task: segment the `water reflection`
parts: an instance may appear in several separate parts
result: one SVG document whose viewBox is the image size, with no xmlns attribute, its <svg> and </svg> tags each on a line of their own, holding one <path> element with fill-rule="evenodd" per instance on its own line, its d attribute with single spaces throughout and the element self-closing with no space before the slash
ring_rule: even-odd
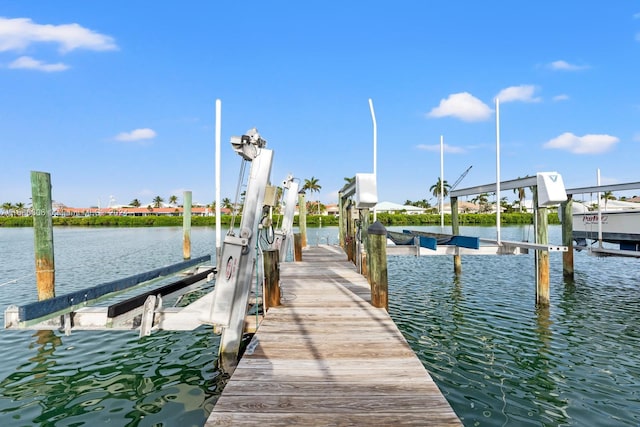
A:
<svg viewBox="0 0 640 427">
<path fill-rule="evenodd" d="M 202 330 L 189 337 L 178 333 L 161 333 L 144 340 L 125 336 L 120 332 L 102 335 L 101 341 L 107 346 L 96 346 L 95 335 L 79 333 L 64 338 L 51 331 L 38 331 L 34 334 L 35 340 L 29 347 L 36 353 L 15 371 L 0 382 L 0 396 L 13 402 L 9 408 L 2 405 L 2 413 L 14 420 L 30 420 L 36 425 L 80 425 L 111 422 L 117 425 L 202 425 L 208 414 L 224 383 L 218 374 L 215 362 L 217 354 L 217 338 L 208 330 Z"/>
<path fill-rule="evenodd" d="M 575 280 L 567 281 L 562 276 L 561 261 L 552 263 L 551 306 L 544 308 L 535 306 L 534 270 L 532 257 L 464 257 L 464 274 L 458 277 L 450 276 L 450 258 L 445 260 L 394 258 L 389 261 L 390 313 L 465 425 L 474 426 L 532 425 L 640 425 L 640 407 L 636 386 L 640 380 L 640 300 L 637 291 L 640 269 L 631 274 L 627 262 L 613 260 L 606 263 L 577 254 Z M 451 279 L 445 284 L 442 271 Z"/>
</svg>

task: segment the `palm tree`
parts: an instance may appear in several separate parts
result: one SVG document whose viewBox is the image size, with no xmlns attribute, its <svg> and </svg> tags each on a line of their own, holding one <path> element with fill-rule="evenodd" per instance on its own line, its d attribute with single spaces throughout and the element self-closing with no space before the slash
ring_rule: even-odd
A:
<svg viewBox="0 0 640 427">
<path fill-rule="evenodd" d="M 488 193 L 482 193 L 471 199 L 472 204 L 473 203 L 477 203 L 480 207 L 480 212 L 486 212 L 488 209 L 488 203 L 489 197 Z"/>
<path fill-rule="evenodd" d="M 231 200 L 228 198 L 223 198 L 222 201 L 222 207 L 227 209 L 231 209 L 233 205 L 232 204 Z"/>
<path fill-rule="evenodd" d="M 449 194 L 449 190 L 451 186 L 450 186 L 446 180 L 445 180 L 441 182 L 441 178 L 439 177 L 436 183 L 430 187 L 429 191 L 437 198 L 440 200 L 441 196 L 443 201 L 448 194 Z"/>
<path fill-rule="evenodd" d="M 139 199 L 135 198 L 129 204 L 130 206 L 135 207 L 137 208 L 141 206 L 141 201 L 140 203 Z"/>
<path fill-rule="evenodd" d="M 437 182 L 433 185 L 431 186 L 429 190 L 436 198 L 440 198 L 441 189 L 442 187 L 442 196 L 445 197 L 449 194 L 449 190 L 451 186 L 448 183 L 446 179 L 442 183 L 443 185 L 441 186 L 441 178 L 438 178 Z"/>
<path fill-rule="evenodd" d="M 9 216 L 11 215 L 14 208 L 12 203 L 10 202 L 6 202 L 4 203 L 3 203 L 2 207 L 4 215 Z"/>
<path fill-rule="evenodd" d="M 161 198 L 163 197 L 157 196 L 152 200 L 154 208 L 160 208 L 165 199 Z"/>
<path fill-rule="evenodd" d="M 21 202 L 17 202 L 14 206 L 18 215 L 23 216 L 24 214 L 25 204 Z"/>
<path fill-rule="evenodd" d="M 605 205 L 605 211 L 607 208 L 607 201 L 610 200 L 616 200 L 616 197 L 614 196 L 612 191 L 605 191 L 601 196 L 604 201 Z"/>
<path fill-rule="evenodd" d="M 318 194 L 320 191 L 321 187 L 318 183 L 318 179 L 312 176 L 310 179 L 305 179 L 305 182 L 302 188 L 303 190 L 307 190 L 311 193 L 317 192 Z M 320 214 L 320 203 L 318 198 L 318 214 Z"/>
<path fill-rule="evenodd" d="M 414 206 L 425 208 L 425 209 L 431 207 L 427 199 L 424 199 L 414 202 L 413 203 Z"/>
<path fill-rule="evenodd" d="M 526 195 L 524 186 L 520 188 L 516 188 L 512 190 L 517 195 L 519 202 L 519 211 L 523 213 L 523 202 Z M 520 177 L 517 178 L 520 179 Z"/>
<path fill-rule="evenodd" d="M 178 200 L 178 197 L 174 195 L 171 195 L 168 200 L 169 200 L 169 204 L 176 205 Z"/>
</svg>

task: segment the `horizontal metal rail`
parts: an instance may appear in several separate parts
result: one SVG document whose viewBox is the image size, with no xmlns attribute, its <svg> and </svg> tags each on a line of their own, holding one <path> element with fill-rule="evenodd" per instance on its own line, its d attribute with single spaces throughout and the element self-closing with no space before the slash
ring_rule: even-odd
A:
<svg viewBox="0 0 640 427">
<path fill-rule="evenodd" d="M 449 193 L 450 197 L 456 197 L 495 192 L 497 188 L 496 182 L 491 184 L 489 184 L 466 188 L 462 189 L 454 190 Z M 513 180 L 503 181 L 500 184 L 501 191 L 529 187 L 537 186 L 537 176 L 532 176 Z"/>
<path fill-rule="evenodd" d="M 49 315 L 89 304 L 109 294 L 125 290 L 144 282 L 163 276 L 169 275 L 185 269 L 211 260 L 211 255 L 205 255 L 200 257 L 156 269 L 124 278 L 116 280 L 50 299 L 27 304 L 18 307 L 18 316 L 20 322 L 24 322 L 42 318 Z"/>
<path fill-rule="evenodd" d="M 511 241 L 501 240 L 499 244 L 497 240 L 489 239 L 479 239 L 484 243 L 488 243 L 494 245 L 499 245 L 511 247 L 515 247 L 528 249 L 552 252 L 567 252 L 568 248 L 567 246 L 547 244 L 540 244 L 528 242 L 520 241 Z"/>
<path fill-rule="evenodd" d="M 143 306 L 148 296 L 155 295 L 166 296 L 197 282 L 203 280 L 212 273 L 215 273 L 215 268 L 210 268 L 198 273 L 194 274 L 185 278 L 161 287 L 130 298 L 126 300 L 113 304 L 108 307 L 107 314 L 109 318 L 113 318 L 137 308 Z"/>
<path fill-rule="evenodd" d="M 574 188 L 570 189 L 566 189 L 566 194 L 575 194 L 590 193 L 612 191 L 610 192 L 629 190 L 640 189 L 640 182 L 632 182 L 630 183 L 626 183 L 606 185 L 585 187 Z"/>
</svg>

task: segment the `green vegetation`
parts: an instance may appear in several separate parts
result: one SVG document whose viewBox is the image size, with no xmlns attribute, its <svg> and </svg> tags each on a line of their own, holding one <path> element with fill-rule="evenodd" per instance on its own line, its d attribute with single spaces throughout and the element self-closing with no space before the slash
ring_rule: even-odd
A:
<svg viewBox="0 0 640 427">
<path fill-rule="evenodd" d="M 378 213 L 377 218 L 383 225 L 440 225 L 440 214 L 421 214 L 415 215 Z M 496 221 L 496 214 L 480 214 L 470 213 L 468 214 L 459 214 L 459 225 L 495 225 Z M 501 224 L 507 225 L 510 224 L 533 224 L 533 213 L 519 213 L 501 213 Z M 550 211 L 548 217 L 549 224 L 561 224 L 556 211 Z M 451 225 L 451 216 L 445 213 L 444 218 L 445 224 Z"/>
<path fill-rule="evenodd" d="M 168 216 L 151 215 L 147 216 L 99 216 L 77 217 L 53 217 L 53 226 L 80 226 L 95 227 L 99 226 L 122 227 L 147 227 L 170 226 L 182 226 L 182 216 Z M 383 225 L 440 225 L 440 214 L 423 214 L 415 215 L 378 213 L 377 218 Z M 496 218 L 495 214 L 459 214 L 460 225 L 494 225 Z M 529 213 L 502 213 L 501 218 L 502 224 L 533 224 L 533 215 Z M 34 224 L 32 217 L 0 217 L 0 227 L 30 227 Z M 311 227 L 324 226 L 338 226 L 338 217 L 330 216 L 307 215 L 307 226 Z M 215 216 L 205 217 L 193 216 L 192 221 L 192 226 L 215 226 Z M 558 214 L 554 211 L 549 211 L 548 224 L 559 224 Z M 222 226 L 229 227 L 232 216 L 228 215 L 223 215 L 221 219 Z M 282 222 L 280 215 L 274 215 L 273 221 L 276 225 Z M 444 216 L 446 224 L 451 224 L 451 218 L 448 214 Z M 294 225 L 299 224 L 297 215 L 294 220 Z M 239 219 L 236 219 L 236 226 L 239 226 Z"/>
</svg>

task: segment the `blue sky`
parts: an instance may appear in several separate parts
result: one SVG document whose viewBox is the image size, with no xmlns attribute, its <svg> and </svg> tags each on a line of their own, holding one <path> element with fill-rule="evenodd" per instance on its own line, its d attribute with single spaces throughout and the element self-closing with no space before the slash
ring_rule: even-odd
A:
<svg viewBox="0 0 640 427">
<path fill-rule="evenodd" d="M 458 188 L 495 182 L 495 97 L 500 98 L 502 180 L 512 179 L 542 171 L 560 171 L 567 187 L 595 185 L 598 167 L 604 184 L 640 181 L 640 3 L 592 1 L 480 2 L 473 1 L 265 2 L 193 1 L 136 2 L 116 0 L 57 2 L 28 0 L 3 3 L 0 12 L 0 135 L 2 151 L 0 202 L 29 202 L 31 169 L 51 172 L 54 200 L 73 206 L 124 204 L 138 197 L 144 204 L 159 194 L 164 199 L 191 189 L 194 202 L 209 203 L 214 200 L 214 155 L 215 99 L 222 100 L 222 197 L 234 197 L 241 159 L 230 149 L 229 138 L 256 127 L 275 152 L 271 178 L 277 184 L 290 173 L 302 180 L 315 177 L 322 188 L 318 197 L 325 203 L 335 203 L 345 177 L 373 171 L 372 128 L 368 99 L 374 100 L 378 131 L 377 168 L 379 201 L 435 200 L 428 190 L 440 174 L 439 135 L 445 138 L 445 179 L 452 184 L 469 166 L 473 166 Z"/>
</svg>

